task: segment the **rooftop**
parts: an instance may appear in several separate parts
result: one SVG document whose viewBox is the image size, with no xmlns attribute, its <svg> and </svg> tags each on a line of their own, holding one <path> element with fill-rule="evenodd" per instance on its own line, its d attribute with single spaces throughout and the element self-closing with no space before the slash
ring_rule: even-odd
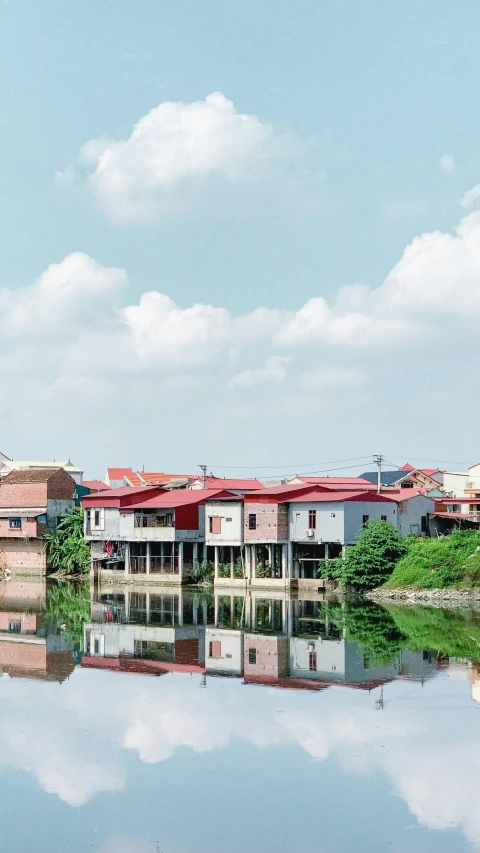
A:
<svg viewBox="0 0 480 853">
<path fill-rule="evenodd" d="M 83 473 L 81 469 L 73 465 L 70 460 L 60 461 L 51 460 L 47 462 L 42 461 L 8 460 L 8 466 L 11 470 L 26 469 L 57 469 L 62 468 L 68 472 Z"/>
<path fill-rule="evenodd" d="M 2 484 L 30 484 L 47 482 L 51 476 L 61 470 L 61 466 L 55 466 L 57 467 L 46 468 L 30 468 L 15 470 L 12 471 L 3 478 Z"/>
<path fill-rule="evenodd" d="M 370 490 L 362 492 L 357 490 L 343 491 L 336 490 L 328 491 L 321 491 L 314 489 L 301 495 L 296 495 L 285 498 L 283 502 L 294 503 L 298 502 L 300 503 L 333 502 L 354 501 L 377 502 L 392 502 L 392 498 L 386 494 L 377 495 L 377 493 Z"/>
<path fill-rule="evenodd" d="M 238 500 L 238 496 L 230 492 L 220 489 L 207 490 L 200 489 L 196 490 L 180 490 L 168 491 L 154 497 L 136 501 L 130 507 L 134 509 L 153 509 L 167 507 L 175 508 L 181 506 L 198 504 L 210 499 L 218 499 L 219 497 Z"/>
</svg>

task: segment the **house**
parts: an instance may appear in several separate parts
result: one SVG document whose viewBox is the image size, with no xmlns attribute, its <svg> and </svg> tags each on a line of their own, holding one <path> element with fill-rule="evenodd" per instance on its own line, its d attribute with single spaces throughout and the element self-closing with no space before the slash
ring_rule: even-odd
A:
<svg viewBox="0 0 480 853">
<path fill-rule="evenodd" d="M 0 565 L 18 573 L 43 575 L 47 568 L 43 537 L 45 532 L 56 528 L 58 522 L 65 513 L 74 509 L 75 504 L 74 497 L 76 484 L 72 476 L 61 468 L 15 469 L 0 480 Z"/>
<path fill-rule="evenodd" d="M 141 486 L 136 488 L 128 487 L 86 496 L 83 501 L 85 512 L 85 538 L 91 542 L 92 571 L 110 572 L 116 578 L 134 575 L 153 581 L 179 584 L 188 581 L 205 548 L 205 500 L 219 497 L 234 497 L 230 493 L 219 490 L 167 490 L 161 486 Z"/>
<path fill-rule="evenodd" d="M 107 468 L 105 479 L 106 484 L 111 488 L 119 488 L 127 486 L 131 486 L 135 487 L 153 485 L 161 485 L 167 488 L 185 488 L 196 480 L 196 475 L 173 474 L 162 472 L 149 472 L 141 471 L 135 472 L 130 468 Z"/>
<path fill-rule="evenodd" d="M 469 496 L 474 498 L 479 497 L 480 499 L 480 462 L 468 467 L 468 474 L 467 481 L 465 487 L 465 492 L 466 496 Z"/>
<path fill-rule="evenodd" d="M 398 507 L 397 518 L 397 526 L 402 537 L 412 534 L 419 536 L 428 536 L 431 532 L 430 517 L 435 508 L 435 498 L 427 494 L 422 489 L 403 488 L 396 491 L 386 491 L 385 494 L 397 503 Z"/>
<path fill-rule="evenodd" d="M 424 469 L 414 468 L 407 463 L 407 464 L 396 470 L 381 470 L 381 485 L 383 489 L 388 487 L 405 489 L 408 488 L 415 488 L 432 489 L 442 484 L 443 473 L 438 469 Z M 361 477 L 374 485 L 378 485 L 378 471 L 370 471 L 362 473 Z"/>
<path fill-rule="evenodd" d="M 240 677 L 243 673 L 244 629 L 223 628 L 215 626 L 207 626 L 205 632 L 205 665 L 207 674 Z"/>
<path fill-rule="evenodd" d="M 397 509 L 395 503 L 387 496 L 378 494 L 373 490 L 361 492 L 357 491 L 318 490 L 315 486 L 307 493 L 291 495 L 286 499 L 288 503 L 288 516 L 289 538 L 291 550 L 291 571 L 294 578 L 311 581 L 319 585 L 319 561 L 340 556 L 345 553 L 346 546 L 354 545 L 359 532 L 370 519 L 375 518 L 397 525 Z"/>
<path fill-rule="evenodd" d="M 39 461 L 10 460 L 4 454 L 0 454 L 0 478 L 3 478 L 11 472 L 26 469 L 62 469 L 68 473 L 74 479 L 75 483 L 80 484 L 83 482 L 83 471 L 72 464 L 70 460 L 58 462 L 54 460 L 49 462 Z"/>
<path fill-rule="evenodd" d="M 281 484 L 244 495 L 244 517 L 243 532 L 245 552 L 245 570 L 248 585 L 254 587 L 291 586 L 291 556 L 289 548 L 288 521 L 288 497 L 292 495 L 302 495 L 311 491 L 313 487 L 304 483 L 297 484 Z"/>
<path fill-rule="evenodd" d="M 214 565 L 215 584 L 223 583 L 229 585 L 233 580 L 245 585 L 246 579 L 243 540 L 243 499 L 235 499 L 232 493 L 232 497 L 225 499 L 210 499 L 205 502 L 205 535 L 206 559 Z"/>
<path fill-rule="evenodd" d="M 435 498 L 434 503 L 434 508 L 432 516 L 432 523 L 435 533 L 443 534 L 447 533 L 456 528 L 467 529 L 480 529 L 480 494 L 476 501 L 474 497 L 451 497 Z"/>
</svg>

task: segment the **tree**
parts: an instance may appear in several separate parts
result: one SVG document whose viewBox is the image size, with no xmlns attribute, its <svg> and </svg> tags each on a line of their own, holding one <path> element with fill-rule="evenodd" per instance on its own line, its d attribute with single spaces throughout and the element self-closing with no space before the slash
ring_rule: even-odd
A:
<svg viewBox="0 0 480 853">
<path fill-rule="evenodd" d="M 83 511 L 73 510 L 63 517 L 56 530 L 45 534 L 47 561 L 50 568 L 69 574 L 79 574 L 87 572 L 90 561 L 90 552 L 88 544 L 84 539 L 83 524 Z"/>
<path fill-rule="evenodd" d="M 398 559 L 406 553 L 407 548 L 398 531 L 393 525 L 385 521 L 370 519 L 357 536 L 357 545 L 348 549 L 340 573 L 340 579 L 343 584 L 361 590 L 371 589 L 383 584 L 391 574 Z"/>
<path fill-rule="evenodd" d="M 45 617 L 48 622 L 57 627 L 64 626 L 64 629 L 73 640 L 83 646 L 83 625 L 90 620 L 90 598 L 88 582 L 84 581 L 77 582 L 69 581 L 57 584 L 47 589 Z"/>
</svg>

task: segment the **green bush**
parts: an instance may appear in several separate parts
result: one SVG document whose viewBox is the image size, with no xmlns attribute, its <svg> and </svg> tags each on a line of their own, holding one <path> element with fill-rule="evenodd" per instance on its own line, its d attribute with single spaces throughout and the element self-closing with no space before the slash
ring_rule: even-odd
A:
<svg viewBox="0 0 480 853">
<path fill-rule="evenodd" d="M 88 584 L 84 582 L 74 585 L 74 581 L 68 580 L 47 589 L 45 617 L 48 622 L 58 627 L 63 626 L 71 638 L 82 645 L 83 637 L 83 625 L 90 620 L 90 597 Z"/>
<path fill-rule="evenodd" d="M 344 560 L 325 561 L 325 570 L 333 580 L 357 590 L 368 590 L 383 584 L 391 574 L 399 557 L 406 553 L 406 544 L 395 527 L 387 522 L 371 518 L 357 536 L 357 545 L 348 548 Z"/>
<path fill-rule="evenodd" d="M 480 535 L 477 531 L 454 531 L 449 535 L 436 538 L 407 539 L 407 553 L 399 560 L 386 584 L 389 587 L 398 587 L 413 586 L 426 589 L 441 588 L 451 586 L 471 586 L 480 585 L 480 549 Z"/>
</svg>

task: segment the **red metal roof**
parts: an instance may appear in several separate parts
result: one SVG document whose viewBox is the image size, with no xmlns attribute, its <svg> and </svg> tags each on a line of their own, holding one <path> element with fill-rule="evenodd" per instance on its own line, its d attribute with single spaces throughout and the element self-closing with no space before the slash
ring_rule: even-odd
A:
<svg viewBox="0 0 480 853">
<path fill-rule="evenodd" d="M 83 497 L 82 503 L 86 508 L 95 507 L 103 507 L 107 506 L 114 507 L 129 505 L 142 495 L 142 500 L 148 496 L 152 497 L 158 494 L 163 494 L 165 491 L 161 485 L 153 486 L 123 487 L 90 494 Z"/>
<path fill-rule="evenodd" d="M 415 470 L 413 466 L 409 463 L 407 462 L 402 466 L 397 469 L 400 471 L 411 471 Z"/>
<path fill-rule="evenodd" d="M 255 500 L 270 496 L 273 497 L 287 495 L 291 493 L 302 493 L 311 490 L 310 484 L 304 483 L 293 484 L 293 482 L 265 488 L 245 496 L 246 500 Z"/>
<path fill-rule="evenodd" d="M 335 490 L 328 492 L 321 491 L 313 489 L 305 494 L 288 497 L 279 502 L 285 503 L 306 502 L 304 503 L 325 502 L 361 501 L 370 502 L 392 502 L 392 498 L 384 494 L 378 495 L 376 492 L 368 491 L 361 492 L 357 491 L 341 491 Z"/>
<path fill-rule="evenodd" d="M 84 480 L 82 484 L 83 485 L 90 489 L 100 491 L 104 490 L 108 490 L 110 487 L 102 481 L 98 480 Z"/>
<path fill-rule="evenodd" d="M 108 479 L 118 480 L 126 477 L 132 484 L 132 486 L 141 486 L 141 482 L 137 475 L 131 468 L 107 468 Z"/>
<path fill-rule="evenodd" d="M 222 489 L 216 490 L 183 490 L 178 490 L 166 491 L 154 497 L 142 499 L 140 495 L 138 500 L 130 504 L 131 509 L 148 508 L 177 507 L 192 504 L 198 504 L 214 498 L 238 499 L 237 495 Z M 144 492 L 149 487 L 145 487 L 140 491 Z"/>
</svg>

